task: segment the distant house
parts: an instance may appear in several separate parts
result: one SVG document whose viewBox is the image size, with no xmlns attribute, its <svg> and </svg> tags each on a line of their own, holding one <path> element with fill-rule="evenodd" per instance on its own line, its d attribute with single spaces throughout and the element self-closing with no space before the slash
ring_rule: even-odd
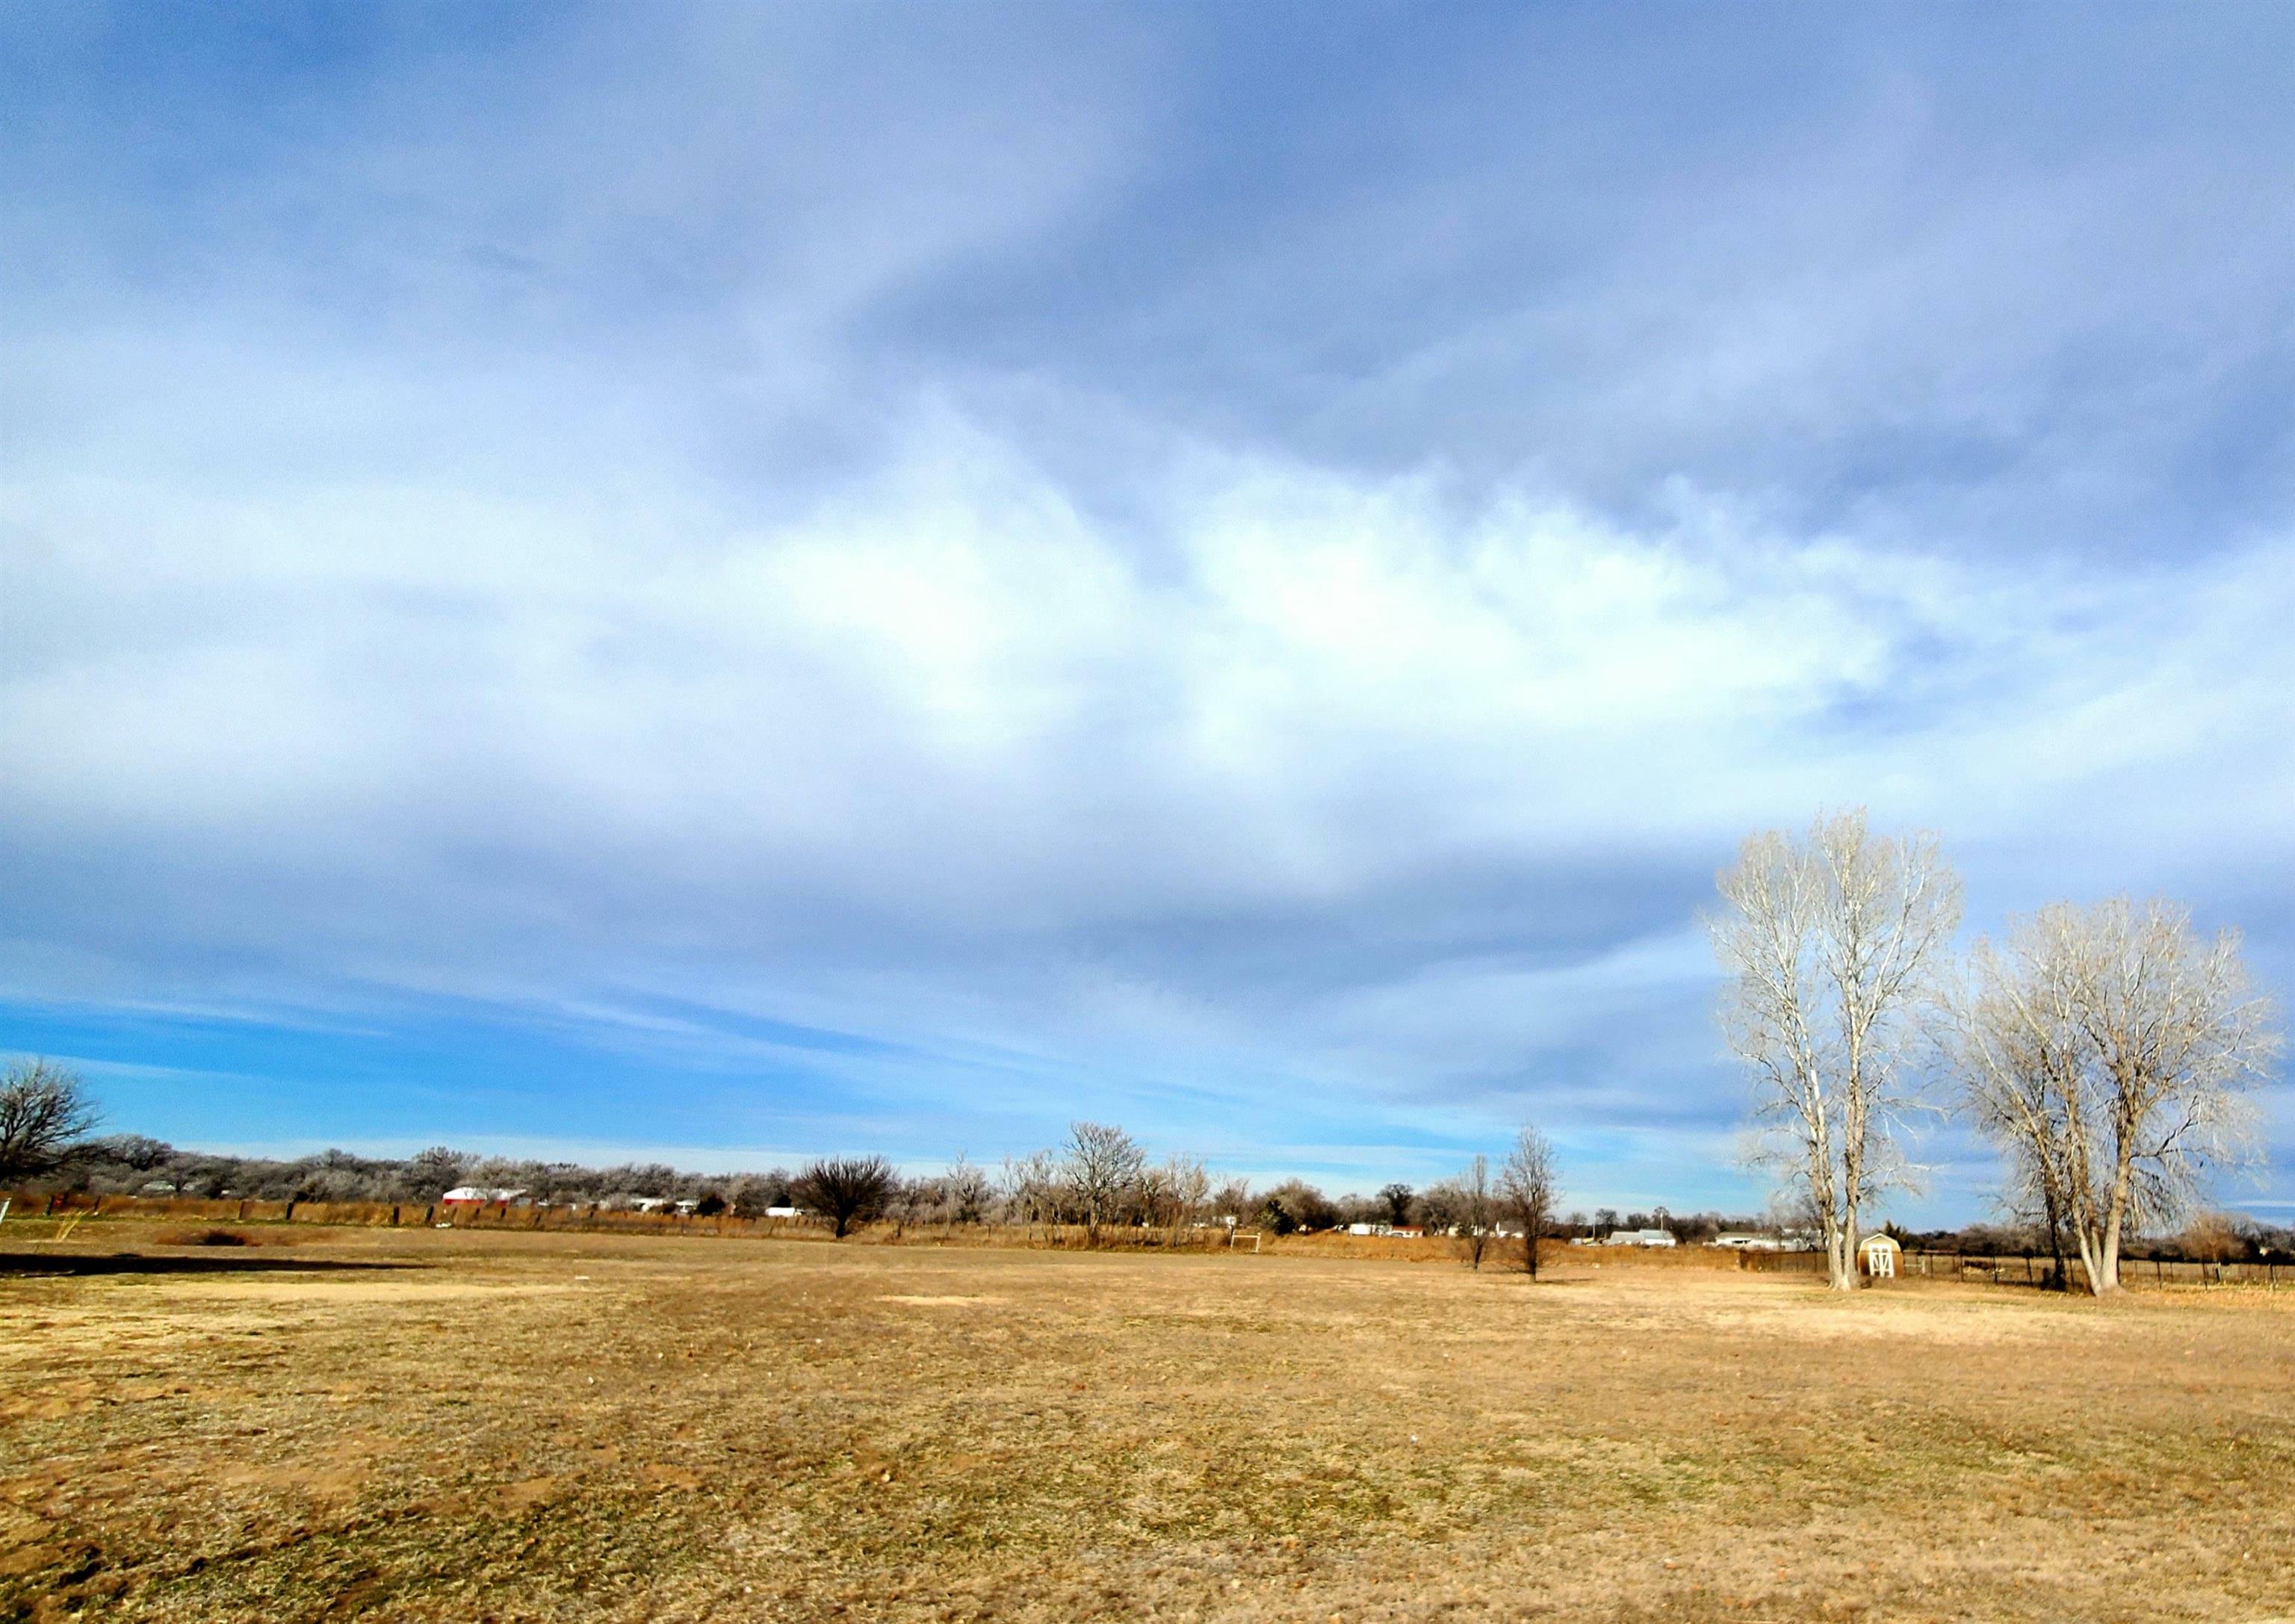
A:
<svg viewBox="0 0 2295 1624">
<path fill-rule="evenodd" d="M 794 1205 L 768 1206 L 765 1210 L 765 1216 L 770 1219 L 796 1219 L 803 1216 L 803 1209 Z"/>
<path fill-rule="evenodd" d="M 1752 1233 L 1725 1232 L 1717 1235 L 1708 1243 L 1709 1246 L 1744 1251 L 1771 1251 L 1779 1249 L 1780 1242 L 1775 1237 Z"/>
<path fill-rule="evenodd" d="M 1403 1233 L 1386 1223 L 1354 1222 L 1346 1226 L 1346 1232 L 1352 1236 L 1383 1236 Z"/>
<path fill-rule="evenodd" d="M 1422 1238 L 1425 1234 L 1424 1228 L 1417 1227 L 1398 1227 L 1389 1228 L 1385 1232 L 1392 1236 L 1408 1238 Z"/>
<path fill-rule="evenodd" d="M 140 1187 L 137 1192 L 138 1196 L 156 1198 L 172 1197 L 177 1194 L 177 1187 L 174 1183 L 165 1180 L 152 1180 Z"/>
<path fill-rule="evenodd" d="M 1678 1244 L 1675 1236 L 1669 1231 L 1660 1228 L 1644 1228 L 1636 1230 L 1613 1229 L 1604 1244 L 1610 1245 L 1623 1245 L 1653 1248 L 1671 1248 Z"/>
<path fill-rule="evenodd" d="M 527 1196 L 527 1191 L 522 1188 L 464 1186 L 447 1190 L 439 1199 L 439 1204 L 475 1206 L 499 1204 L 508 1204 Z"/>
</svg>

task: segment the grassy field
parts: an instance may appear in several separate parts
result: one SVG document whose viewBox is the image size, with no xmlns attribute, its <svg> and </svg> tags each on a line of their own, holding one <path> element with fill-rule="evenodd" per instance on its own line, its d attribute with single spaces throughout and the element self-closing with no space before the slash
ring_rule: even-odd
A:
<svg viewBox="0 0 2295 1624">
<path fill-rule="evenodd" d="M 233 1271 L 0 1278 L 0 1617 L 180 1620 L 1480 1619 L 2264 1620 L 2295 1615 L 2295 1293 L 2139 1293 L 2110 1307 L 2004 1289 L 1907 1282 L 1838 1302 L 1802 1277 L 1577 1266 L 1557 1279 L 1346 1259 L 1090 1254 L 601 1236 L 310 1230 L 253 1248 L 167 1248 L 116 1224 L 40 1251 L 82 1259 L 125 1250 Z"/>
</svg>

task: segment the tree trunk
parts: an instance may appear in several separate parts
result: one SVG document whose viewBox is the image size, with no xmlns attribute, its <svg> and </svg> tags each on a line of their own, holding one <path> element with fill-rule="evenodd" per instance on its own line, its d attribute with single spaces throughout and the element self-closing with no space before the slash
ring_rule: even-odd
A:
<svg viewBox="0 0 2295 1624">
<path fill-rule="evenodd" d="M 1836 1227 L 1837 1243 L 1829 1245 L 1829 1261 L 1832 1266 L 1831 1289 L 1846 1292 L 1857 1291 L 1860 1285 L 1857 1252 L 1858 1235 L 1857 1206 L 1853 1199 L 1847 1203 Z"/>
<path fill-rule="evenodd" d="M 2100 1295 L 2120 1289 L 2119 1256 L 2124 1224 L 2124 1202 L 2116 1190 L 2111 1211 L 2108 1216 L 2102 1241 L 2099 1275 L 2095 1287 L 2095 1294 Z"/>
<path fill-rule="evenodd" d="M 2119 1254 L 2125 1229 L 2125 1220 L 2132 1187 L 2132 1159 L 2124 1148 L 2128 1138 L 2124 1128 L 2119 1135 L 2122 1147 L 2116 1158 L 2114 1179 L 2096 1247 L 2097 1255 L 2092 1263 L 2091 1289 L 2098 1296 L 2120 1290 Z"/>
<path fill-rule="evenodd" d="M 2053 1183 L 2044 1183 L 2044 1196 L 2048 1238 L 2054 1268 L 2053 1290 L 2068 1293 L 2069 1285 L 2063 1243 L 2063 1217 L 2061 1199 Z"/>
<path fill-rule="evenodd" d="M 1837 1220 L 1828 1220 L 1823 1226 L 1828 1268 L 1828 1284 L 1831 1290 L 1853 1290 L 1853 1280 L 1845 1278 L 1843 1267 L 1844 1251 L 1842 1230 Z"/>
</svg>

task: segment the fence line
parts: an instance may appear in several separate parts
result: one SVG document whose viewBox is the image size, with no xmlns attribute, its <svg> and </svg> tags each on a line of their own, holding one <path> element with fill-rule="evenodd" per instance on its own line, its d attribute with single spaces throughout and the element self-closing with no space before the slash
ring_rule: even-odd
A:
<svg viewBox="0 0 2295 1624">
<path fill-rule="evenodd" d="M 831 1226 L 823 1219 L 744 1218 L 729 1213 L 703 1216 L 588 1206 L 366 1202 L 275 1201 L 0 1192 L 10 1218 L 126 1217 L 230 1222 L 691 1235 L 796 1238 L 827 1237 Z M 2122 1285 L 2295 1285 L 2295 1264 L 2278 1261 L 2190 1261 L 2122 1256 Z M 2054 1259 L 2035 1254 L 1974 1254 L 1905 1251 L 1899 1266 L 1906 1276 L 2038 1286 L 2054 1281 Z M 1226 1250 L 1233 1245 L 1226 1229 L 1174 1231 L 1102 1226 L 1097 1249 Z M 1738 1252 L 1710 1266 L 1768 1272 L 1825 1272 L 1826 1255 L 1817 1252 Z M 894 1227 L 892 1237 L 992 1245 L 1000 1243 L 980 1228 L 925 1223 Z M 1090 1245 L 1084 1225 L 1025 1224 L 1026 1245 L 1063 1248 Z M 1586 1261 L 1582 1254 L 1549 1242 L 1541 1247 L 1542 1260 L 1564 1264 Z M 2076 1256 L 2066 1260 L 2066 1274 L 2085 1285 L 2085 1267 Z M 1294 1246 L 1278 1240 L 1274 1250 L 1321 1251 L 1305 1236 Z"/>
<path fill-rule="evenodd" d="M 151 1197 L 85 1193 L 13 1194 L 0 1190 L 0 1199 L 12 1200 L 9 1218 L 106 1218 L 257 1224 L 541 1231 L 557 1233 L 621 1233 L 826 1240 L 833 1231 L 827 1218 L 744 1217 L 730 1213 L 702 1215 L 576 1204 L 455 1204 Z M 875 1241 L 1109 1250 L 1238 1250 L 1225 1228 L 1173 1231 L 1167 1228 L 1100 1225 L 1095 1240 L 1083 1224 L 970 1225 L 876 1220 L 852 1231 Z"/>
<path fill-rule="evenodd" d="M 2177 1261 L 2123 1256 L 2119 1261 L 2122 1285 L 2209 1285 L 2254 1284 L 2274 1290 L 2283 1280 L 2295 1286 L 2295 1264 L 2269 1260 L 2251 1261 Z M 2005 1285 L 2046 1285 L 2054 1283 L 2054 1259 L 2038 1254 L 1976 1254 L 1904 1251 L 1899 1261 L 1901 1275 Z M 1828 1265 L 1824 1253 L 1743 1253 L 1743 1267 L 1758 1271 L 1823 1273 Z M 2086 1290 L 2086 1270 L 2079 1257 L 2066 1258 L 2066 1275 Z"/>
<path fill-rule="evenodd" d="M 2187 1285 L 2259 1284 L 2275 1290 L 2283 1278 L 2295 1285 L 2295 1265 L 2271 1260 L 2248 1261 L 2169 1260 L 2124 1256 L 2119 1261 L 2121 1284 Z M 2033 1254 L 1987 1255 L 1907 1252 L 1901 1261 L 1906 1272 L 1927 1277 L 1983 1280 L 1991 1284 L 2047 1285 L 2054 1280 L 2054 1259 Z M 2065 1259 L 2065 1275 L 2086 1288 L 2087 1270 L 2081 1260 L 2073 1255 Z"/>
</svg>

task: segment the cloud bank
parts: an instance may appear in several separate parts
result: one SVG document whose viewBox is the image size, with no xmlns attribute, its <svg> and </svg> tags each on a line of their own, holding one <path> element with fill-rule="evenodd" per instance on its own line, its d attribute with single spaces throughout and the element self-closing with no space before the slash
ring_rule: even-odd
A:
<svg viewBox="0 0 2295 1624">
<path fill-rule="evenodd" d="M 1292 61 L 1297 40 L 1135 12 L 1087 37 L 1033 12 L 671 13 L 444 31 L 431 14 L 331 12 L 252 58 L 202 24 L 27 12 L 9 41 L 38 88 L 12 127 L 11 259 L 38 266 L 9 322 L 4 974 L 16 1046 L 78 1053 L 141 1122 L 234 1143 L 478 1136 L 794 1152 L 867 1142 L 916 1159 L 1025 1146 L 1092 1112 L 1246 1168 L 1424 1177 L 1527 1113 L 1556 1130 L 1583 1201 L 1747 1199 L 1725 1158 L 1739 1089 L 1718 1054 L 1698 910 L 1740 836 L 1845 802 L 1941 830 L 1970 876 L 1975 926 L 2058 896 L 2165 889 L 2248 931 L 2266 981 L 2295 967 L 2289 416 L 2291 210 L 2269 204 L 2268 85 L 2177 38 L 2141 69 L 2166 94 L 2132 126 L 2066 78 L 2032 114 L 1967 40 L 1901 33 L 1801 37 L 1736 100 L 1650 38 L 1484 17 L 1325 43 L 1343 98 L 1296 84 L 1262 106 L 1237 76 Z M 1947 1136 L 1936 1210 L 1972 1208 L 1983 1175 Z M 1682 101 L 1661 118 L 1627 88 L 1662 61 Z M 2074 40 L 2074 62 L 2128 61 L 2122 43 Z"/>
</svg>

